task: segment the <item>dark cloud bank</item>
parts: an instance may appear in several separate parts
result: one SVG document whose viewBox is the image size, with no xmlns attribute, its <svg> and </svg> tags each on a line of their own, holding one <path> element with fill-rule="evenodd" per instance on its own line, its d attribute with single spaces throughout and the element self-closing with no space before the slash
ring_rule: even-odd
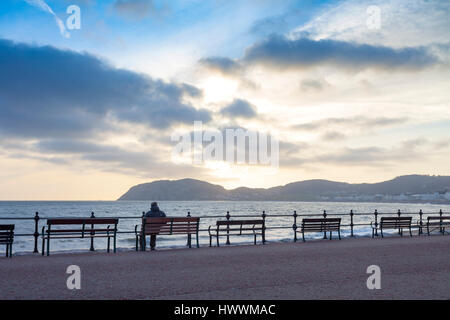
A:
<svg viewBox="0 0 450 320">
<path fill-rule="evenodd" d="M 23 44 L 17 44 L 7 40 L 0 40 L 0 124 L 0 133 L 38 137 L 60 135 L 83 135 L 97 128 L 106 126 L 107 116 L 119 121 L 144 124 L 156 128 L 166 128 L 176 123 L 190 123 L 195 120 L 207 122 L 212 118 L 206 109 L 198 110 L 182 101 L 184 95 L 200 95 L 199 90 L 188 85 L 168 83 L 137 73 L 112 67 L 96 57 L 86 53 L 59 50 L 48 46 L 40 47 Z"/>
<path fill-rule="evenodd" d="M 242 59 L 235 60 L 224 57 L 211 57 L 203 59 L 199 62 L 208 67 L 235 76 L 240 68 L 256 64 L 260 64 L 279 69 L 290 68 L 306 68 L 326 64 L 341 68 L 359 70 L 369 68 L 375 68 L 389 70 L 399 69 L 408 70 L 418 70 L 437 63 L 438 59 L 424 47 L 409 47 L 396 49 L 384 46 L 379 46 L 327 39 L 317 40 L 302 38 L 293 40 L 277 35 L 273 35 L 247 48 Z"/>
<path fill-rule="evenodd" d="M 132 152 L 121 148 L 104 145 L 102 136 L 105 132 L 118 130 L 117 124 L 140 125 L 157 129 L 168 129 L 173 125 L 179 123 L 191 123 L 195 120 L 206 122 L 211 120 L 211 113 L 205 109 L 197 109 L 183 100 L 185 96 L 200 96 L 201 92 L 195 87 L 185 84 L 169 83 L 134 72 L 115 68 L 91 54 L 57 49 L 53 47 L 22 44 L 0 39 L 0 144 L 5 147 L 5 141 L 14 141 L 17 149 L 10 147 L 6 149 L 15 153 L 15 157 L 25 156 L 24 152 L 52 153 L 65 157 L 70 154 L 77 155 L 82 159 L 103 162 L 109 162 L 141 170 L 155 168 L 152 157 L 148 157 L 148 152 Z M 29 150 L 19 147 L 23 141 L 34 142 L 33 147 Z"/>
</svg>

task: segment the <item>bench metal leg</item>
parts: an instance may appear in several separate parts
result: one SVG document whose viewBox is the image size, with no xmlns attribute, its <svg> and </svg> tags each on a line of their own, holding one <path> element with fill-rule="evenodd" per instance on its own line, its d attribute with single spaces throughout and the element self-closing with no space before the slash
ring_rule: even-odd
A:
<svg viewBox="0 0 450 320">
<path fill-rule="evenodd" d="M 302 229 L 302 237 L 304 243 L 305 241 L 304 231 Z"/>
<path fill-rule="evenodd" d="M 330 231 L 329 241 L 330 240 L 332 240 L 332 231 Z"/>
<path fill-rule="evenodd" d="M 12 248 L 13 244 L 12 243 L 10 244 L 9 257 L 12 258 L 12 250 L 13 252 Z"/>
<path fill-rule="evenodd" d="M 146 237 L 147 236 L 143 235 L 141 237 L 142 242 L 141 247 L 142 245 L 142 251 L 146 251 Z"/>
<path fill-rule="evenodd" d="M 6 257 L 9 257 L 9 244 L 6 244 Z"/>
<path fill-rule="evenodd" d="M 254 245 L 256 245 L 256 233 L 254 236 Z"/>
<path fill-rule="evenodd" d="M 217 237 L 217 246 L 219 247 L 220 246 L 219 241 L 219 236 L 217 235 L 216 239 Z"/>
<path fill-rule="evenodd" d="M 212 247 L 212 237 L 210 234 L 209 241 L 209 247 Z"/>
<path fill-rule="evenodd" d="M 197 248 L 199 248 L 199 235 L 197 230 L 196 236 L 196 240 Z"/>
<path fill-rule="evenodd" d="M 383 230 L 384 229 L 380 228 L 382 238 L 384 238 L 383 231 Z"/>
<path fill-rule="evenodd" d="M 47 239 L 47 256 L 49 256 L 50 248 L 50 235 Z"/>
<path fill-rule="evenodd" d="M 116 252 L 116 234 L 114 234 L 113 244 L 113 248 L 115 254 Z"/>
<path fill-rule="evenodd" d="M 42 256 L 44 256 L 45 252 L 45 239 L 43 236 L 42 241 Z"/>
<path fill-rule="evenodd" d="M 153 233 L 150 237 L 150 250 L 153 250 L 151 251 L 155 250 L 156 244 L 156 235 L 153 235 Z"/>
<path fill-rule="evenodd" d="M 107 253 L 111 252 L 110 251 L 110 238 L 108 235 L 107 240 Z"/>
<path fill-rule="evenodd" d="M 409 229 L 410 236 L 412 237 L 412 235 L 411 226 Z"/>
<path fill-rule="evenodd" d="M 341 239 L 340 228 L 339 230 L 338 228 L 338 235 L 340 241 Z"/>
</svg>

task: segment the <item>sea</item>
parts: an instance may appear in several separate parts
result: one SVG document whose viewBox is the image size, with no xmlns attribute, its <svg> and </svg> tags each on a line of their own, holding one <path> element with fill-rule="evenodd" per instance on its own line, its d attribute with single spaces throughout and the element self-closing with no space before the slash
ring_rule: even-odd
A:
<svg viewBox="0 0 450 320">
<path fill-rule="evenodd" d="M 419 211 L 422 210 L 424 220 L 429 215 L 438 215 L 440 210 L 448 215 L 450 211 L 450 205 L 395 203 L 330 202 L 292 202 L 270 201 L 158 201 L 159 207 L 170 217 L 185 217 L 189 213 L 194 217 L 201 217 L 200 224 L 199 242 L 201 247 L 209 246 L 209 238 L 207 230 L 209 226 L 214 226 L 217 220 L 225 220 L 228 211 L 231 219 L 242 219 L 246 217 L 260 218 L 265 211 L 266 217 L 266 242 L 292 242 L 294 238 L 293 226 L 294 222 L 294 210 L 297 215 L 297 226 L 301 223 L 301 218 L 312 217 L 321 217 L 326 210 L 327 217 L 342 217 L 342 225 L 350 225 L 350 211 L 353 209 L 354 237 L 369 237 L 373 234 L 369 223 L 375 220 L 375 209 L 379 213 L 378 220 L 383 216 L 396 215 L 399 209 L 402 216 L 413 215 L 413 225 L 419 221 Z M 118 251 L 134 250 L 136 241 L 134 230 L 136 225 L 140 224 L 142 212 L 149 210 L 150 202 L 146 201 L 0 201 L 0 224 L 15 224 L 15 237 L 13 251 L 15 255 L 29 254 L 33 252 L 35 240 L 33 236 L 35 225 L 34 217 L 35 212 L 39 212 L 39 233 L 46 222 L 45 218 L 70 217 L 90 217 L 93 211 L 96 218 L 105 217 L 119 217 L 117 244 Z M 78 252 L 84 252 L 90 249 L 90 239 L 64 239 L 51 241 L 51 253 Z M 187 235 L 178 235 L 174 236 L 157 236 L 157 250 L 164 250 L 187 247 Z M 230 238 L 230 245 L 252 244 L 253 237 L 235 236 Z M 106 240 L 98 238 L 94 241 L 95 251 L 106 251 Z M 348 237 L 352 234 L 349 226 L 343 226 L 341 236 Z M 307 239 L 323 239 L 323 234 L 319 233 L 307 234 Z M 39 252 L 41 249 L 41 239 L 39 236 L 38 245 Z M 394 230 L 389 236 L 398 236 Z M 221 245 L 225 243 L 226 239 L 221 237 Z M 195 248 L 195 236 L 192 241 Z"/>
</svg>

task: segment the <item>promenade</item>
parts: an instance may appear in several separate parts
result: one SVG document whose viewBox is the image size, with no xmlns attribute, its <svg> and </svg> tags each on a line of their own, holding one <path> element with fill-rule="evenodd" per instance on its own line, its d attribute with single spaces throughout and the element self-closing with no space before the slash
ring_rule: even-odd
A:
<svg viewBox="0 0 450 320">
<path fill-rule="evenodd" d="M 0 299 L 450 299 L 450 236 L 435 235 L 415 237 L 366 238 L 335 240 L 320 240 L 292 243 L 270 243 L 266 245 L 257 245 L 165 250 L 150 252 L 138 252 L 130 251 L 113 254 L 94 252 L 67 254 L 55 254 L 49 257 L 38 255 L 15 256 L 11 259 L 0 257 Z M 66 285 L 67 276 L 66 269 L 69 265 L 78 265 L 81 270 L 81 290 L 69 290 Z M 369 265 L 378 265 L 381 269 L 381 290 L 369 290 L 365 284 L 369 275 L 366 270 Z"/>
</svg>

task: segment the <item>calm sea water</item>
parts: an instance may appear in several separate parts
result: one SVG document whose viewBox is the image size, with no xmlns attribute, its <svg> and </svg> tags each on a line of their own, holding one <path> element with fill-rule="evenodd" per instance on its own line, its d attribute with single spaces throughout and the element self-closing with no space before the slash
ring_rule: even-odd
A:
<svg viewBox="0 0 450 320">
<path fill-rule="evenodd" d="M 348 213 L 352 210 L 356 213 L 373 213 L 376 208 L 378 212 L 393 213 L 400 209 L 403 214 L 414 213 L 414 224 L 419 218 L 418 213 L 421 208 L 425 214 L 437 214 L 441 208 L 445 212 L 450 213 L 450 205 L 387 203 L 315 202 L 281 202 L 227 201 L 160 201 L 159 206 L 168 216 L 185 217 L 188 211 L 194 216 L 202 216 L 200 229 L 207 229 L 209 225 L 213 225 L 218 218 L 209 218 L 204 216 L 223 216 L 223 220 L 228 210 L 232 218 L 236 215 L 261 215 L 264 210 L 268 216 L 266 222 L 268 229 L 265 237 L 269 242 L 278 241 L 293 241 L 293 235 L 292 226 L 294 221 L 292 216 L 286 217 L 273 217 L 270 215 L 292 215 L 295 209 L 300 214 L 321 214 L 325 209 L 331 218 L 333 214 L 347 214 L 342 217 L 342 224 L 350 224 L 350 218 Z M 42 218 L 57 217 L 89 217 L 91 212 L 95 212 L 95 217 L 140 217 L 143 211 L 149 210 L 149 202 L 139 201 L 88 201 L 84 202 L 62 201 L 17 202 L 5 201 L 0 203 L 0 218 L 32 217 L 37 210 Z M 118 235 L 117 246 L 119 250 L 131 250 L 135 245 L 134 226 L 140 223 L 140 218 L 133 219 L 121 219 L 119 223 L 119 231 L 128 231 L 132 233 L 122 233 Z M 51 241 L 52 252 L 71 251 L 83 251 L 89 249 L 90 241 L 86 239 L 67 239 Z M 182 247 L 186 246 L 186 236 L 158 236 L 157 247 L 163 249 Z M 16 236 L 14 246 L 14 253 L 20 254 L 32 252 L 34 245 L 34 238 L 30 236 Z M 4 220 L 0 219 L 0 224 L 14 223 L 16 227 L 16 234 L 32 234 L 34 230 L 34 220 Z M 371 235 L 371 226 L 355 226 L 355 235 L 359 237 L 366 237 Z M 354 224 L 360 224 L 369 223 L 375 219 L 373 215 L 367 216 L 354 215 Z M 231 244 L 251 243 L 252 239 L 241 237 L 231 237 Z M 205 246 L 209 245 L 208 233 L 204 230 L 200 235 L 200 245 Z M 103 239 L 95 239 L 95 246 L 97 250 L 104 250 L 107 242 Z M 343 227 L 342 236 L 350 236 L 350 231 L 349 227 Z M 307 238 L 321 238 L 323 234 L 309 234 Z M 45 220 L 40 220 L 39 229 L 45 224 Z M 41 242 L 39 238 L 39 251 L 41 246 Z M 299 216 L 297 224 L 302 220 Z"/>
</svg>

